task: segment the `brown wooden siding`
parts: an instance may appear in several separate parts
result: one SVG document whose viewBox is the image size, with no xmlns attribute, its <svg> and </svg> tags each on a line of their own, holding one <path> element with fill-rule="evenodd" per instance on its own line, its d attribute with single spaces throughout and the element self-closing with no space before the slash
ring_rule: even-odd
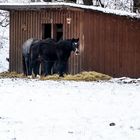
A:
<svg viewBox="0 0 140 140">
<path fill-rule="evenodd" d="M 84 70 L 88 71 L 93 70 L 107 74 L 117 77 L 124 76 L 136 77 L 140 77 L 140 21 L 139 19 L 135 19 L 124 17 L 106 14 L 101 13 L 97 12 L 91 12 L 87 11 L 85 14 L 84 31 L 84 43 L 85 41 L 84 48 L 84 55 L 83 70 Z"/>
<path fill-rule="evenodd" d="M 79 56 L 71 55 L 69 62 L 69 69 L 70 73 L 74 74 L 83 71 L 93 71 L 93 70 L 107 74 L 117 77 L 121 76 L 140 77 L 140 19 L 135 19 L 108 14 L 103 13 L 89 10 L 81 10 L 59 9 L 46 9 L 48 10 L 32 11 L 11 11 L 10 14 L 10 71 L 22 72 L 22 58 L 21 47 L 24 41 L 31 37 L 37 38 L 41 39 L 43 33 L 42 28 L 42 24 L 48 23 L 55 24 L 63 23 L 63 38 L 66 39 L 75 37 L 76 38 L 80 37 L 80 50 L 81 52 Z M 67 24 L 67 18 L 71 18 L 71 24 Z"/>
<path fill-rule="evenodd" d="M 13 71 L 22 72 L 22 56 L 21 47 L 24 41 L 25 41 L 29 38 L 32 37 L 41 39 L 43 31 L 42 30 L 42 24 L 48 23 L 53 25 L 54 24 L 59 24 L 59 23 L 63 24 L 63 38 L 66 39 L 73 38 L 78 38 L 80 35 L 80 22 L 79 24 L 81 14 L 79 11 L 75 13 L 74 11 L 67 11 L 67 12 L 64 10 L 54 10 L 50 9 L 52 10 L 32 11 L 17 11 L 11 12 L 10 17 L 11 20 L 10 25 L 10 51 L 10 71 Z M 80 66 L 79 64 L 81 60 L 80 56 L 76 56 L 72 54 L 69 63 L 69 70 L 71 74 L 78 73 L 80 70 Z M 67 18 L 71 18 L 71 24 L 67 24 Z"/>
</svg>

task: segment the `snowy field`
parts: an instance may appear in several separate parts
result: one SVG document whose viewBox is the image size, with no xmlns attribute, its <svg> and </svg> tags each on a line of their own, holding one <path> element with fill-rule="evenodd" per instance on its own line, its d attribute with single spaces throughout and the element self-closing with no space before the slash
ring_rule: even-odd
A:
<svg viewBox="0 0 140 140">
<path fill-rule="evenodd" d="M 80 82 L 58 81 L 40 81 L 36 79 L 0 79 L 0 140 L 139 140 L 140 138 L 140 79 L 120 78 L 122 79 L 113 79 L 109 81 L 103 82 Z"/>
<path fill-rule="evenodd" d="M 40 81 L 36 79 L 18 79 L 14 78 L 8 79 L 9 78 L 1 79 L 0 77 L 0 140 L 140 140 L 140 79 L 133 79 L 122 77 L 123 78 L 116 79 L 114 78 L 109 81 L 90 82 L 58 81 Z M 8 63 L 5 59 L 9 57 L 9 43 L 8 32 L 9 28 L 4 28 L 0 27 L 0 72 L 7 71 L 8 69 Z"/>
<path fill-rule="evenodd" d="M 123 77 L 119 79 L 113 79 L 109 81 L 92 82 L 48 81 L 40 81 L 36 79 L 18 79 L 14 78 L 10 79 L 0 79 L 0 140 L 139 140 L 140 138 L 140 79 L 132 79 Z M 0 36 L 1 40 L 0 53 L 0 72 L 7 71 L 8 69 L 8 62 L 6 61 L 6 57 L 9 57 L 8 38 L 4 34 L 6 32 L 1 30 L 2 35 Z"/>
</svg>

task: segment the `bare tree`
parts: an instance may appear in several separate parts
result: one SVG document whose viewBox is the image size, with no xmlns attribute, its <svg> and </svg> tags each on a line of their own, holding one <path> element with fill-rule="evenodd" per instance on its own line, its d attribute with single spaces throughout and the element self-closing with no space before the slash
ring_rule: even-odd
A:
<svg viewBox="0 0 140 140">
<path fill-rule="evenodd" d="M 69 2 L 76 3 L 76 0 L 65 0 L 65 2 Z"/>
<path fill-rule="evenodd" d="M 0 26 L 5 27 L 9 25 L 9 13 L 6 11 L 0 11 L 0 15 L 1 17 L 0 22 Z"/>
<path fill-rule="evenodd" d="M 86 5 L 93 5 L 93 1 L 91 0 L 83 0 L 83 3 Z"/>
<path fill-rule="evenodd" d="M 31 2 L 41 2 L 41 0 L 31 0 Z"/>
<path fill-rule="evenodd" d="M 140 0 L 134 0 L 133 3 L 133 11 L 135 12 L 139 11 L 137 12 L 140 12 Z"/>
<path fill-rule="evenodd" d="M 100 6 L 103 7 L 104 7 L 104 4 L 100 1 L 102 0 L 97 0 Z"/>
<path fill-rule="evenodd" d="M 42 0 L 45 2 L 52 2 L 52 0 Z"/>
</svg>

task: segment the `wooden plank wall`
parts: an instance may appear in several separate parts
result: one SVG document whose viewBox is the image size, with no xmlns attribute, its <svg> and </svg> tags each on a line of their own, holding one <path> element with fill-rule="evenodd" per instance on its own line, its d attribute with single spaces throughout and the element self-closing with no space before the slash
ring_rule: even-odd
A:
<svg viewBox="0 0 140 140">
<path fill-rule="evenodd" d="M 21 47 L 24 41 L 25 41 L 29 38 L 32 37 L 41 39 L 43 31 L 42 30 L 42 24 L 47 23 L 55 24 L 59 24 L 59 23 L 63 24 L 63 35 L 64 39 L 75 38 L 80 38 L 82 33 L 83 32 L 80 32 L 81 27 L 79 22 L 81 17 L 81 12 L 77 11 L 63 10 L 59 9 L 55 10 L 51 9 L 50 11 L 48 8 L 46 12 L 46 10 L 38 11 L 14 11 L 10 13 L 10 60 L 10 71 L 15 71 L 19 73 L 23 72 L 22 71 L 22 56 Z M 80 70 L 81 72 L 81 64 L 80 66 L 81 59 L 81 55 L 77 56 L 76 56 L 72 54 L 69 63 L 69 72 L 73 74 L 78 73 Z M 71 18 L 71 23 L 69 24 L 67 24 L 67 18 Z"/>
<path fill-rule="evenodd" d="M 134 77 L 140 77 L 140 19 L 135 19 L 131 18 L 112 15 L 100 13 L 101 12 L 93 12 L 87 11 L 85 12 L 84 23 L 84 55 L 83 53 L 84 58 L 82 70 L 84 70 L 88 71 L 93 70 L 107 74 L 108 74 L 115 77 L 125 76 Z"/>
<path fill-rule="evenodd" d="M 55 10 L 55 9 L 35 11 L 16 11 L 10 12 L 10 71 L 16 71 L 20 73 L 22 72 L 22 59 L 21 46 L 25 40 L 31 37 L 42 39 L 42 24 L 45 23 L 57 24 L 59 23 L 63 24 L 63 35 L 64 39 L 73 38 L 80 38 L 80 50 L 81 52 L 79 56 L 74 56 L 72 53 L 69 63 L 69 69 L 70 73 L 74 74 L 83 71 L 90 71 L 94 70 L 100 72 L 111 75 L 115 77 L 125 76 L 136 77 L 140 77 L 140 19 L 136 19 L 108 14 L 103 13 L 94 11 L 87 10 L 83 11 L 78 10 L 60 9 Z M 67 18 L 71 18 L 71 24 L 67 24 Z"/>
</svg>

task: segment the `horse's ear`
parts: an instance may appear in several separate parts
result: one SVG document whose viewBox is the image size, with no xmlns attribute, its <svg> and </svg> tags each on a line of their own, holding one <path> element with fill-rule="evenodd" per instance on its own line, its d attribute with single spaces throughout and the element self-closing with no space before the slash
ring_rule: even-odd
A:
<svg viewBox="0 0 140 140">
<path fill-rule="evenodd" d="M 79 42 L 79 38 L 77 38 L 76 41 Z"/>
<path fill-rule="evenodd" d="M 74 42 L 79 42 L 79 38 L 75 39 L 75 38 L 70 39 Z"/>
<path fill-rule="evenodd" d="M 74 40 L 76 39 L 72 38 L 72 42 L 76 41 Z"/>
</svg>

